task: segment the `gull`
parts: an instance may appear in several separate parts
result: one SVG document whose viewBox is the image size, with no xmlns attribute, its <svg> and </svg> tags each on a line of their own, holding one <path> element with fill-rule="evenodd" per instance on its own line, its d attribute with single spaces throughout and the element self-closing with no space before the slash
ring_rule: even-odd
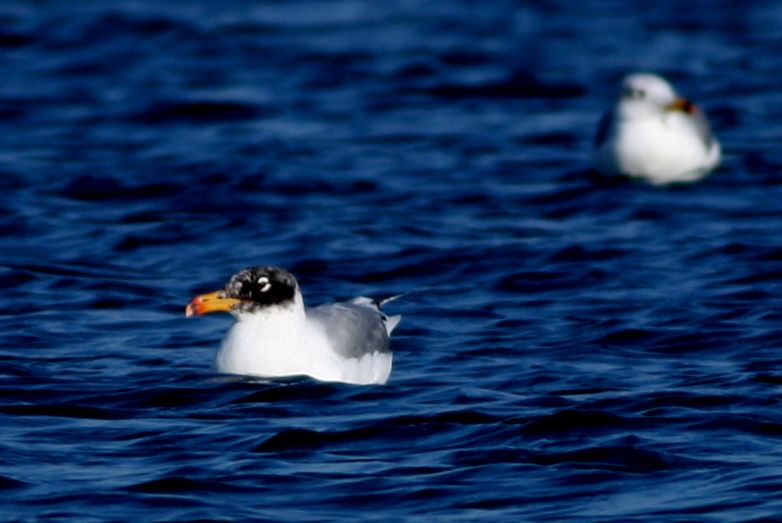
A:
<svg viewBox="0 0 782 523">
<path fill-rule="evenodd" d="M 692 102 L 679 96 L 668 82 L 659 76 L 647 73 L 635 73 L 624 77 L 619 98 L 614 108 L 603 117 L 595 138 L 593 160 L 595 166 L 600 173 L 608 176 L 621 175 L 644 180 L 656 185 L 697 181 L 718 165 L 721 155 L 720 143 L 713 136 L 704 113 Z"/>
<path fill-rule="evenodd" d="M 265 266 L 245 269 L 232 276 L 224 289 L 197 296 L 186 306 L 186 317 L 216 312 L 229 312 L 236 320 L 223 341 L 215 361 L 216 370 L 221 373 L 265 377 L 304 375 L 320 380 L 358 384 L 383 384 L 388 380 L 392 366 L 392 354 L 389 347 L 389 336 L 402 317 L 385 315 L 373 301 L 366 297 L 309 308 L 305 307 L 299 286 L 294 276 L 284 268 Z"/>
</svg>

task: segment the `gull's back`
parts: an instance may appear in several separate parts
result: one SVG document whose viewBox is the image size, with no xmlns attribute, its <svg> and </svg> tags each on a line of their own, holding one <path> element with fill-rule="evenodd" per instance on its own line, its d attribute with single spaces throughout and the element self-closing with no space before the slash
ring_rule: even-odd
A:
<svg viewBox="0 0 782 523">
<path fill-rule="evenodd" d="M 369 298 L 357 298 L 351 301 L 317 306 L 306 310 L 307 320 L 319 325 L 325 333 L 333 350 L 343 357 L 348 358 L 360 358 L 365 355 L 377 352 L 384 353 L 390 353 L 389 342 L 389 335 L 400 319 L 398 316 L 387 317 Z"/>
</svg>

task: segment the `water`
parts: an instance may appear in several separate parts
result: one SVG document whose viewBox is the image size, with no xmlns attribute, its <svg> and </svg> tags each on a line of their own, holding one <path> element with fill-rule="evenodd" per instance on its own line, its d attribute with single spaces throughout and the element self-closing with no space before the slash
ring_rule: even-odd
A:
<svg viewBox="0 0 782 523">
<path fill-rule="evenodd" d="M 225 2 L 112 2 L 4 2 L 0 7 L 0 280 L 2 288 L 0 367 L 0 519 L 8 521 L 615 521 L 764 521 L 782 515 L 781 386 L 782 241 L 780 237 L 782 102 L 778 86 L 782 8 L 777 2 L 495 2 Z M 266 382 L 217 377 L 209 368 L 229 317 L 183 318 L 190 297 L 220 287 L 236 269 L 276 263 L 297 274 L 308 303 L 410 292 L 387 309 L 404 317 L 392 340 L 396 366 L 386 387 L 357 387 L 295 378 Z M 593 130 L 623 74 L 640 69 L 658 71 L 706 109 L 726 154 L 721 170 L 695 186 L 661 189 L 633 183 L 605 184 L 591 179 L 586 170 Z"/>
</svg>

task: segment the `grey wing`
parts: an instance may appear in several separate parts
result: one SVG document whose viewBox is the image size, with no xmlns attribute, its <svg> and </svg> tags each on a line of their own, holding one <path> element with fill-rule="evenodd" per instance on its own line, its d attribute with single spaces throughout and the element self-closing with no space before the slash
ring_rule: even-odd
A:
<svg viewBox="0 0 782 523">
<path fill-rule="evenodd" d="M 307 309 L 307 320 L 319 323 L 326 333 L 334 349 L 344 357 L 359 358 L 365 354 L 376 352 L 390 353 L 389 344 L 389 337 L 385 324 L 385 317 L 375 306 L 351 302 L 342 302 Z"/>
<path fill-rule="evenodd" d="M 597 133 L 596 133 L 593 144 L 594 148 L 600 148 L 607 140 L 610 134 L 614 117 L 614 111 L 610 110 L 603 115 L 598 125 Z"/>
</svg>

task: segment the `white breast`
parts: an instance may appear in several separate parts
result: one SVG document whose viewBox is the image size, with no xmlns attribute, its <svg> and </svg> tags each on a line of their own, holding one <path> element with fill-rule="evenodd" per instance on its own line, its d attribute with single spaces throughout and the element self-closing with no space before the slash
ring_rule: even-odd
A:
<svg viewBox="0 0 782 523">
<path fill-rule="evenodd" d="M 679 111 L 666 111 L 655 114 L 623 116 L 620 111 L 616 118 L 610 135 L 595 153 L 595 164 L 599 171 L 611 175 L 626 175 L 631 177 L 642 178 L 655 184 L 664 184 L 674 182 L 688 182 L 700 179 L 718 164 L 720 157 L 720 146 L 716 140 L 709 142 L 704 139 L 693 116 Z"/>
<path fill-rule="evenodd" d="M 346 358 L 334 351 L 321 327 L 307 321 L 302 310 L 293 309 L 288 311 L 277 311 L 273 314 L 254 314 L 239 318 L 226 335 L 216 359 L 216 369 L 222 373 L 270 377 L 305 375 L 321 380 L 361 384 L 386 383 L 393 365 L 391 352 L 369 352 L 360 357 Z"/>
</svg>

